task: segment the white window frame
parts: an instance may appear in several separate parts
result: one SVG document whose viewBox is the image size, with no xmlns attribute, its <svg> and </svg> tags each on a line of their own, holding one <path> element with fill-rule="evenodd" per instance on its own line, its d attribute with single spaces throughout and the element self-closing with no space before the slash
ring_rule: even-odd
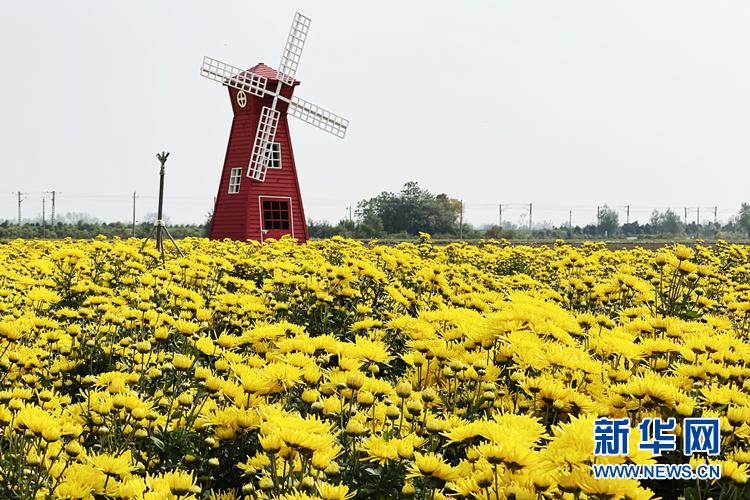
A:
<svg viewBox="0 0 750 500">
<path fill-rule="evenodd" d="M 263 222 L 263 203 L 264 199 L 279 200 L 288 200 L 289 204 L 289 218 L 291 234 L 291 237 L 294 238 L 294 225 L 292 197 L 274 196 L 259 196 L 259 219 L 261 240 L 261 244 L 264 242 L 265 236 L 268 232 L 273 230 L 268 230 L 264 229 Z"/>
<path fill-rule="evenodd" d="M 266 167 L 270 169 L 278 169 L 282 168 L 281 151 L 281 144 L 277 142 L 268 143 L 266 155 Z"/>
<path fill-rule="evenodd" d="M 230 172 L 230 176 L 228 194 L 235 194 L 239 193 L 240 187 L 241 178 L 241 174 L 242 168 L 232 168 Z"/>
</svg>

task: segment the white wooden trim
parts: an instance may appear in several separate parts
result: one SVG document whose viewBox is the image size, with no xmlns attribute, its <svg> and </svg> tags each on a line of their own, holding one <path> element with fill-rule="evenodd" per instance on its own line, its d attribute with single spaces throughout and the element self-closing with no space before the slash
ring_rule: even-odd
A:
<svg viewBox="0 0 750 500">
<path fill-rule="evenodd" d="M 272 169 L 282 169 L 282 164 L 281 143 L 277 142 L 271 142 L 268 147 L 270 148 L 269 153 L 267 160 L 267 168 Z M 274 152 L 278 152 L 278 166 L 274 166 L 275 161 L 274 160 Z M 277 149 L 277 151 L 273 150 Z"/>
<path fill-rule="evenodd" d="M 240 190 L 241 179 L 242 175 L 242 168 L 232 168 L 230 172 L 230 177 L 229 181 L 228 194 L 238 194 Z M 235 184 L 236 186 L 236 191 L 231 190 Z M 233 183 L 233 180 L 237 182 Z"/>
<path fill-rule="evenodd" d="M 264 198 L 270 199 L 285 200 L 289 200 L 289 213 L 290 221 L 291 237 L 294 238 L 293 208 L 292 199 L 291 197 L 277 196 L 258 196 L 259 204 L 259 223 L 261 239 L 261 245 L 264 241 L 265 230 L 263 226 L 263 209 L 262 202 Z"/>
</svg>

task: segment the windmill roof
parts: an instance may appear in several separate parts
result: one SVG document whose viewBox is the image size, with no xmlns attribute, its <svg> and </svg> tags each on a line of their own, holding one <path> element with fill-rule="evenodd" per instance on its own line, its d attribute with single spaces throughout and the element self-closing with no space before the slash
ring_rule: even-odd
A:
<svg viewBox="0 0 750 500">
<path fill-rule="evenodd" d="M 269 80 L 274 80 L 278 81 L 278 71 L 268 66 L 263 63 L 260 63 L 255 66 L 249 69 L 248 71 L 258 75 L 266 78 Z M 300 82 L 295 79 L 293 84 L 297 86 Z"/>
</svg>

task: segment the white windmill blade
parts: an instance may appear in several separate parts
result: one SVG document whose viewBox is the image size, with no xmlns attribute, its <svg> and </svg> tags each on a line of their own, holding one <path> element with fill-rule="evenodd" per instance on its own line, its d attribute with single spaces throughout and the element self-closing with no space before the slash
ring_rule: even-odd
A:
<svg viewBox="0 0 750 500">
<path fill-rule="evenodd" d="M 279 80 L 286 84 L 292 85 L 294 79 L 311 21 L 310 19 L 296 12 L 290 31 L 285 49 L 283 53 L 278 72 Z"/>
<path fill-rule="evenodd" d="M 268 155 L 269 145 L 273 142 L 275 135 L 280 115 L 280 112 L 265 105 L 262 109 L 254 142 L 249 165 L 247 176 L 257 181 L 264 182 L 268 165 Z"/>
<path fill-rule="evenodd" d="M 255 95 L 259 97 L 263 97 L 266 91 L 267 78 L 224 63 L 206 56 L 204 58 L 200 73 L 202 76 L 229 86 Z"/>
<path fill-rule="evenodd" d="M 343 139 L 346 133 L 348 127 L 349 121 L 322 108 L 297 97 L 293 95 L 288 108 L 287 114 L 295 117 L 305 122 L 313 125 L 338 137 Z"/>
</svg>

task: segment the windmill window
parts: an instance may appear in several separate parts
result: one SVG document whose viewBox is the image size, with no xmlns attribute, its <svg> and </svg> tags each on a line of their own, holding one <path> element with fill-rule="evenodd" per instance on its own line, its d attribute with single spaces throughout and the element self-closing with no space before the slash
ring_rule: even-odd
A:
<svg viewBox="0 0 750 500">
<path fill-rule="evenodd" d="M 281 150 L 280 143 L 275 142 L 268 144 L 266 154 L 266 164 L 267 168 L 274 168 L 281 169 Z"/>
<path fill-rule="evenodd" d="M 241 168 L 233 168 L 230 173 L 229 190 L 228 189 L 229 194 L 239 193 L 240 184 L 241 176 Z"/>
<path fill-rule="evenodd" d="M 289 208 L 289 201 L 263 201 L 263 226 L 265 230 L 271 230 L 275 229 L 288 230 L 290 225 Z"/>
</svg>

